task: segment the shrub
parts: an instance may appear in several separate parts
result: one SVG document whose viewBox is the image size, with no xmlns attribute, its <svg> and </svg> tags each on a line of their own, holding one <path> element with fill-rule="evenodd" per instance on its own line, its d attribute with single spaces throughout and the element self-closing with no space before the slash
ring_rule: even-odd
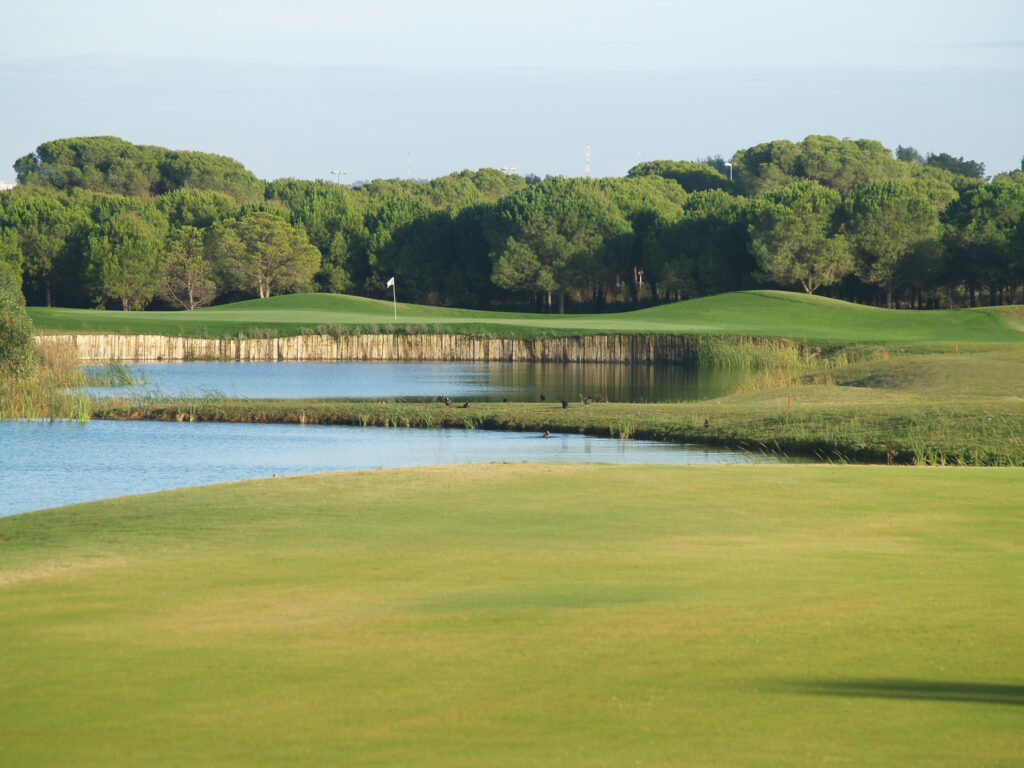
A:
<svg viewBox="0 0 1024 768">
<path fill-rule="evenodd" d="M 34 329 L 26 311 L 24 298 L 16 282 L 12 271 L 0 263 L 0 374 L 13 375 L 17 378 L 28 373 L 33 366 L 35 356 Z"/>
</svg>

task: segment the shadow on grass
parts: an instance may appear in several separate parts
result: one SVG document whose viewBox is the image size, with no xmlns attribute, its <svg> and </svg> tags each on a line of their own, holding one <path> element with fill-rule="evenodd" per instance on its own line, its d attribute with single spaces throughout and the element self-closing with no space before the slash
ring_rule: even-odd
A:
<svg viewBox="0 0 1024 768">
<path fill-rule="evenodd" d="M 875 698 L 995 704 L 1015 706 L 1024 706 L 1024 685 L 1019 685 L 898 679 L 863 679 L 865 680 L 796 681 L 783 684 L 788 691 L 812 695 Z"/>
</svg>

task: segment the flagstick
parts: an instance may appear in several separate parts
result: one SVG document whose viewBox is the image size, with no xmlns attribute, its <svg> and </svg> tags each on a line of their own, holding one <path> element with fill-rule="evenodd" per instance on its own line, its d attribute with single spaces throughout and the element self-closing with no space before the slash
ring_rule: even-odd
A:
<svg viewBox="0 0 1024 768">
<path fill-rule="evenodd" d="M 397 301 L 396 286 L 394 282 L 392 284 L 393 293 L 394 313 L 395 320 L 397 321 Z"/>
</svg>

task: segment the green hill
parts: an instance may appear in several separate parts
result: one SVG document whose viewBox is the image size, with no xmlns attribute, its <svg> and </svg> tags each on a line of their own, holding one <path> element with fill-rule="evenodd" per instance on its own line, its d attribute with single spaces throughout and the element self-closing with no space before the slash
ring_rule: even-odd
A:
<svg viewBox="0 0 1024 768">
<path fill-rule="evenodd" d="M 776 291 L 753 291 L 718 295 L 630 312 L 583 315 L 556 315 L 465 310 L 399 303 L 396 322 L 391 302 L 334 294 L 294 294 L 217 306 L 194 311 L 132 312 L 32 307 L 29 312 L 37 328 L 44 333 L 83 331 L 219 337 L 239 335 L 289 335 L 330 327 L 354 330 L 410 330 L 518 336 L 632 333 L 744 335 L 791 338 L 816 342 L 913 342 L 1024 341 L 1024 331 L 1020 330 L 1019 308 L 990 308 L 920 311 L 880 309 L 814 296 Z"/>
</svg>

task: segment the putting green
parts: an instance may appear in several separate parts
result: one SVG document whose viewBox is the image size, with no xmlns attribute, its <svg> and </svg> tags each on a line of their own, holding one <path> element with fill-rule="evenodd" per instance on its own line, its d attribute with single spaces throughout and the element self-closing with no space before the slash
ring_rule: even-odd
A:
<svg viewBox="0 0 1024 768">
<path fill-rule="evenodd" d="M 713 296 L 636 311 L 593 315 L 547 315 L 477 311 L 401 304 L 395 321 L 391 302 L 340 295 L 298 294 L 235 303 L 186 312 L 129 312 L 33 307 L 28 311 L 37 328 L 43 332 L 80 331 L 219 337 L 259 332 L 285 336 L 330 325 L 360 329 L 424 329 L 498 336 L 515 335 L 522 336 L 599 333 L 730 334 L 793 338 L 821 342 L 1024 341 L 1019 308 L 918 311 L 880 309 L 814 296 L 776 291 L 751 291 Z"/>
<path fill-rule="evenodd" d="M 1024 753 L 1024 590 L 1024 479 L 1019 470 L 833 466 L 663 467 L 492 465 L 394 470 L 266 480 L 120 499 L 0 519 L 0 761 L 6 765 L 301 765 L 588 766 L 1015 765 Z"/>
</svg>

